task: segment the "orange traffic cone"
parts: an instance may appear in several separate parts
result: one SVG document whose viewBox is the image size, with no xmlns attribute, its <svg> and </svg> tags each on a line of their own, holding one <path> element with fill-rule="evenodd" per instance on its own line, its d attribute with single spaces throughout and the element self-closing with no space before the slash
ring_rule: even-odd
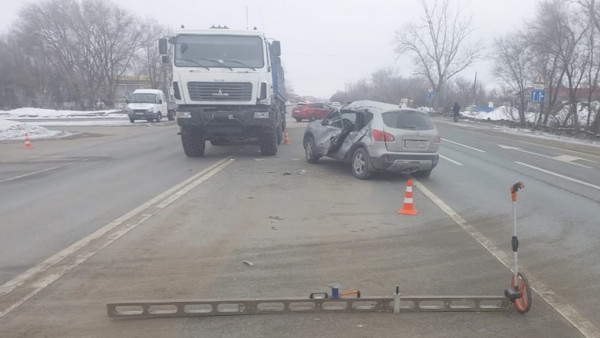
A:
<svg viewBox="0 0 600 338">
<path fill-rule="evenodd" d="M 28 133 L 25 133 L 25 149 L 31 149 L 33 148 L 29 138 Z"/>
<path fill-rule="evenodd" d="M 405 196 L 404 200 L 403 207 L 397 211 L 397 214 L 412 215 L 417 215 L 418 211 L 414 209 L 413 204 L 412 179 L 408 179 L 407 183 Z"/>
<path fill-rule="evenodd" d="M 291 145 L 291 140 L 290 142 L 289 136 L 287 130 L 285 131 L 284 144 L 287 145 Z"/>
</svg>

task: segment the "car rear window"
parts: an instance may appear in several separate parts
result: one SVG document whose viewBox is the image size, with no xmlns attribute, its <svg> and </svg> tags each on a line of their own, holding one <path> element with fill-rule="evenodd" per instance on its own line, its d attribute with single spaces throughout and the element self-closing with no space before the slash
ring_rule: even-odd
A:
<svg viewBox="0 0 600 338">
<path fill-rule="evenodd" d="M 308 107 L 315 108 L 323 108 L 323 104 L 321 103 L 312 103 L 308 105 L 310 106 Z"/>
<path fill-rule="evenodd" d="M 434 126 L 429 117 L 425 114 L 420 112 L 409 110 L 400 110 L 398 111 L 392 111 L 384 113 L 382 115 L 384 123 L 387 127 L 400 129 L 421 130 L 430 130 L 434 128 Z"/>
</svg>

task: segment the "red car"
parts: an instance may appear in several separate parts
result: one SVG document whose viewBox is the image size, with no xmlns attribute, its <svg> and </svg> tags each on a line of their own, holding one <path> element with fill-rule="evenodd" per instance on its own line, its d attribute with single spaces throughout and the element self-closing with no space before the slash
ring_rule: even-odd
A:
<svg viewBox="0 0 600 338">
<path fill-rule="evenodd" d="M 323 103 L 312 103 L 297 103 L 297 106 L 293 109 L 292 113 L 292 117 L 296 119 L 296 121 L 300 122 L 304 119 L 311 120 L 316 120 L 323 119 L 328 113 L 332 108 Z"/>
</svg>

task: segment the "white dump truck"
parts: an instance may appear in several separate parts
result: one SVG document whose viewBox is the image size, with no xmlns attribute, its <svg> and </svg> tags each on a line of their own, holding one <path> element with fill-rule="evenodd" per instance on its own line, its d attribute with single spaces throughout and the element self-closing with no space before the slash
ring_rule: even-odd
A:
<svg viewBox="0 0 600 338">
<path fill-rule="evenodd" d="M 159 49 L 165 63 L 172 65 L 172 92 L 178 106 L 177 117 L 183 149 L 186 155 L 192 157 L 203 156 L 205 151 L 205 142 L 210 141 L 212 145 L 220 145 L 242 142 L 258 142 L 262 155 L 273 156 L 282 140 L 285 127 L 285 107 L 286 97 L 283 71 L 280 58 L 280 42 L 269 39 L 261 32 L 254 30 L 231 30 L 224 27 L 214 27 L 206 30 L 180 30 L 172 36 L 159 40 Z"/>
</svg>

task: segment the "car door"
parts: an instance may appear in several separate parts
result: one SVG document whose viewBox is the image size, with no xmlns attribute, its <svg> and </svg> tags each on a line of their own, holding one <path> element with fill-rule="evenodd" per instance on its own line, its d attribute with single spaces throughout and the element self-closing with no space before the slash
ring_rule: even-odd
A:
<svg viewBox="0 0 600 338">
<path fill-rule="evenodd" d="M 369 123 L 372 118 L 372 114 L 364 111 L 342 110 L 341 115 L 343 129 L 339 137 L 338 143 L 341 141 L 337 150 L 331 156 L 340 160 L 348 158 L 351 154 L 347 154 L 352 148 L 355 143 L 360 142 L 369 131 Z"/>
<path fill-rule="evenodd" d="M 315 138 L 316 146 L 318 154 L 322 156 L 328 156 L 331 145 L 336 136 L 342 132 L 340 112 L 336 110 L 332 110 L 320 123 L 317 128 L 318 132 L 316 133 Z"/>
</svg>

